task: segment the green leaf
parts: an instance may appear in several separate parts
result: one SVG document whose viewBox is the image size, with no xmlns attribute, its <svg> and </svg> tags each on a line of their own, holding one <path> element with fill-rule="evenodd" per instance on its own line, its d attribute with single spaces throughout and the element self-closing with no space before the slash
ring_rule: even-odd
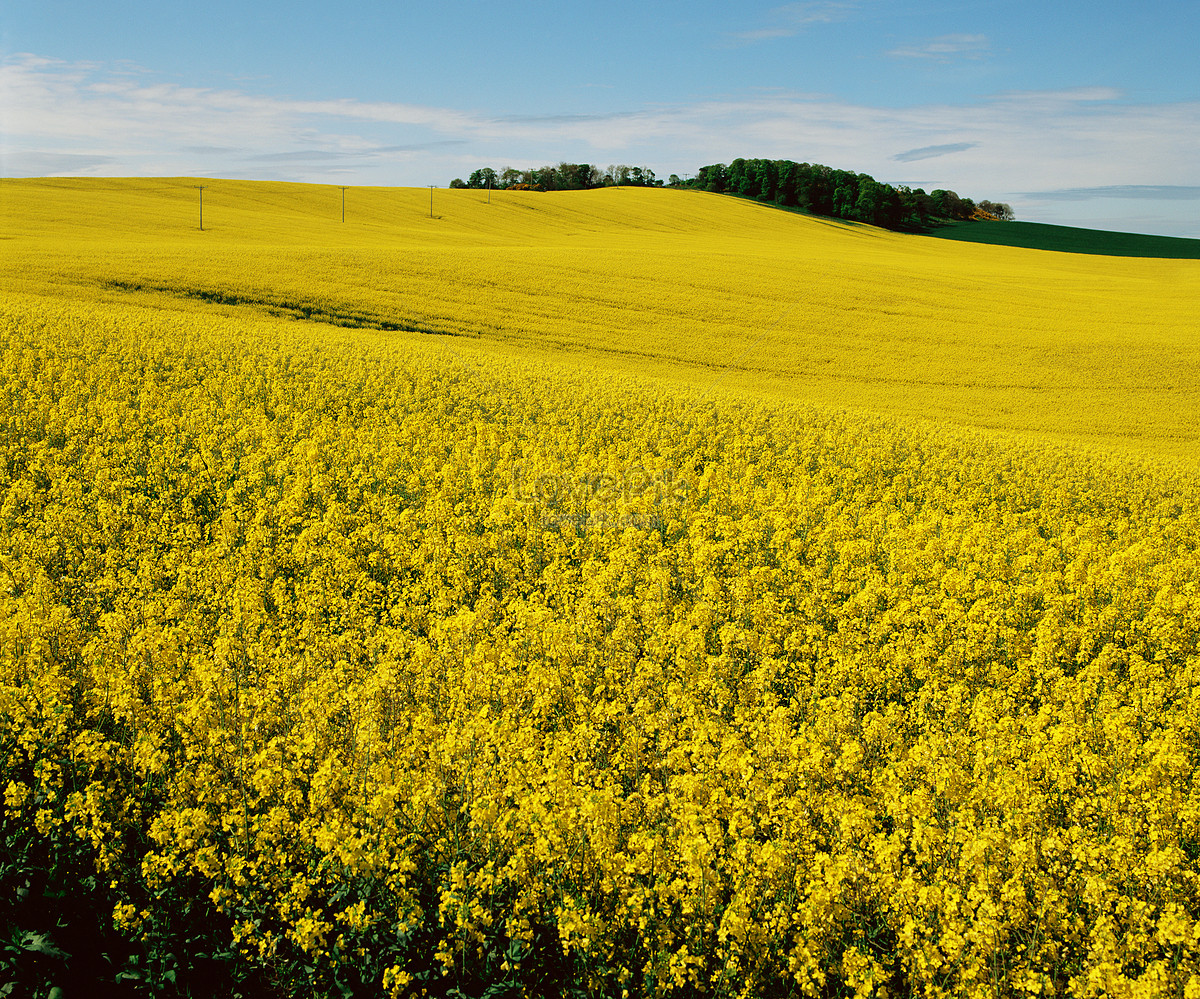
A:
<svg viewBox="0 0 1200 999">
<path fill-rule="evenodd" d="M 27 933 L 22 940 L 23 949 L 30 952 L 40 953 L 56 959 L 67 959 L 70 955 L 58 948 L 46 934 Z"/>
</svg>

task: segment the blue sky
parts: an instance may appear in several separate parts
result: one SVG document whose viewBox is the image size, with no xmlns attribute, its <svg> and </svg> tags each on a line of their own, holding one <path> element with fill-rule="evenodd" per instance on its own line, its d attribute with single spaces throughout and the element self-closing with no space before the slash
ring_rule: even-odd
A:
<svg viewBox="0 0 1200 999">
<path fill-rule="evenodd" d="M 662 177 L 740 156 L 789 158 L 871 173 L 876 179 L 1010 202 L 1020 219 L 1200 237 L 1200 5 L 1194 0 L 1159 0 L 1153 3 L 930 0 L 802 0 L 796 3 L 608 2 L 590 4 L 214 2 L 197 5 L 41 0 L 0 7 L 0 175 L 204 176 L 383 185 L 446 184 L 480 166 L 534 166 L 561 161 L 647 165 Z"/>
</svg>

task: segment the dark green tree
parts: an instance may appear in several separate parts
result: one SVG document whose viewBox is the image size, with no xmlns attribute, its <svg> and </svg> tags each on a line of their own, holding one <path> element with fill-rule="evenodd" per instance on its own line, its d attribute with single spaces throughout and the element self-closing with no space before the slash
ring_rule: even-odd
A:
<svg viewBox="0 0 1200 999">
<path fill-rule="evenodd" d="M 723 164 L 714 164 L 701 167 L 692 185 L 702 190 L 718 193 L 726 193 L 729 189 L 728 168 Z"/>
<path fill-rule="evenodd" d="M 778 182 L 778 168 L 775 162 L 771 160 L 762 159 L 754 161 L 754 172 L 757 176 L 758 192 L 755 196 L 760 200 L 768 202 L 775 201 Z"/>
<path fill-rule="evenodd" d="M 742 196 L 748 196 L 755 182 L 747 176 L 747 161 L 742 158 L 736 158 L 729 164 L 726 177 L 729 192 Z"/>
<path fill-rule="evenodd" d="M 872 178 L 866 175 L 859 175 L 858 195 L 855 201 L 853 210 L 849 216 L 844 215 L 841 217 L 852 217 L 860 221 L 870 224 L 875 224 L 881 208 L 882 192 L 879 184 Z"/>
<path fill-rule="evenodd" d="M 778 179 L 774 201 L 785 208 L 798 207 L 798 190 L 800 179 L 800 164 L 787 160 L 778 162 L 777 169 Z"/>
<path fill-rule="evenodd" d="M 856 201 L 853 189 L 848 183 L 842 182 L 834 190 L 833 197 L 832 216 L 839 218 L 850 218 L 854 211 Z"/>
<path fill-rule="evenodd" d="M 494 169 L 488 167 L 472 171 L 466 185 L 474 189 L 480 189 L 488 187 L 495 187 L 499 186 L 499 179 Z"/>
</svg>

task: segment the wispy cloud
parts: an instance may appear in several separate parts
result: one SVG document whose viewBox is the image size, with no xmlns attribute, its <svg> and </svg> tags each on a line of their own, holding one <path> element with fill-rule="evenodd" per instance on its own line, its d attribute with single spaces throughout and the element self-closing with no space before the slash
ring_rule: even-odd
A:
<svg viewBox="0 0 1200 999">
<path fill-rule="evenodd" d="M 901 162 L 910 162 L 933 158 L 952 153 L 961 152 L 975 147 L 979 143 L 971 142 L 954 143 L 934 145 L 911 149 L 893 156 L 893 160 Z"/>
<path fill-rule="evenodd" d="M 845 20 L 854 14 L 862 5 L 861 0 L 808 0 L 804 2 L 791 3 L 772 9 L 767 24 L 759 28 L 733 33 L 731 37 L 734 42 L 744 44 L 795 36 L 811 25 L 832 23 Z"/>
<path fill-rule="evenodd" d="M 328 149 L 311 149 L 264 153 L 260 153 L 244 157 L 248 162 L 314 164 L 337 161 L 360 161 L 367 158 L 383 156 L 392 153 L 405 153 L 427 151 L 467 144 L 465 139 L 448 139 L 419 143 L 385 146 L 365 146 L 358 148 Z"/>
<path fill-rule="evenodd" d="M 987 36 L 980 34 L 948 34 L 926 40 L 913 45 L 899 47 L 888 52 L 892 57 L 933 61 L 941 63 L 947 63 L 960 59 L 980 59 L 990 53 L 990 44 Z"/>
<path fill-rule="evenodd" d="M 1023 90 L 1009 91 L 996 95 L 996 101 L 1006 101 L 1026 105 L 1033 103 L 1042 105 L 1081 104 L 1119 101 L 1123 96 L 1122 92 L 1116 88 L 1101 86 L 1083 86 L 1055 90 L 1033 91 Z"/>
<path fill-rule="evenodd" d="M 35 150 L 5 150 L 0 142 L 0 176 L 32 176 L 65 175 L 87 172 L 94 172 L 99 169 L 119 169 L 119 163 L 114 157 L 100 154 L 70 153 Z"/>
<path fill-rule="evenodd" d="M 354 155 L 344 151 L 322 150 L 298 150 L 294 151 L 255 154 L 245 158 L 249 161 L 267 163 L 317 163 L 344 160 L 347 156 Z"/>
<path fill-rule="evenodd" d="M 1067 201 L 1087 200 L 1097 198 L 1165 201 L 1183 201 L 1200 200 L 1200 186 L 1188 185 L 1110 185 L 1096 187 L 1070 188 L 1033 192 L 1024 192 L 1022 196 L 1032 200 Z"/>
<path fill-rule="evenodd" d="M 620 119 L 633 119 L 644 116 L 647 112 L 637 111 L 618 111 L 614 112 L 550 114 L 526 115 L 506 115 L 498 120 L 504 122 L 525 125 L 554 125 L 577 124 L 601 121 L 610 121 Z"/>
</svg>

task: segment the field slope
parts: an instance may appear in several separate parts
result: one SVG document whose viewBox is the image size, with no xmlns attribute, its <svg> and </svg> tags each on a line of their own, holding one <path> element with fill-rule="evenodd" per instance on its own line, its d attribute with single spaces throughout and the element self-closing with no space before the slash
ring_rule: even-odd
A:
<svg viewBox="0 0 1200 999">
<path fill-rule="evenodd" d="M 205 231 L 198 230 L 198 180 L 8 181 L 0 183 L 5 262 L 1 289 L 207 310 L 217 307 L 448 337 L 461 352 L 467 345 L 668 378 L 702 392 L 716 386 L 814 403 L 1092 443 L 1104 448 L 1190 460 L 1200 451 L 1200 339 L 1194 336 L 1195 303 L 1200 299 L 1200 262 L 1034 253 L 1020 249 L 964 244 L 812 219 L 702 192 L 633 189 L 546 193 L 446 191 L 423 190 L 351 188 L 343 225 L 337 188 L 227 181 L 205 182 Z"/>
</svg>

